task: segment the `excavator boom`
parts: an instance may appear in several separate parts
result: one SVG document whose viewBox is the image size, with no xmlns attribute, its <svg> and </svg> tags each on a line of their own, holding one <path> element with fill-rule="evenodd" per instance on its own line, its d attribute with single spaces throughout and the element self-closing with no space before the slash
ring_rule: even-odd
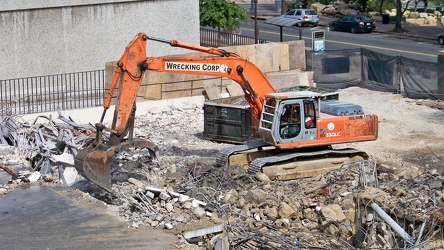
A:
<svg viewBox="0 0 444 250">
<path fill-rule="evenodd" d="M 241 86 L 245 94 L 246 99 L 250 105 L 253 117 L 256 121 L 253 124 L 253 130 L 257 130 L 258 121 L 262 111 L 265 95 L 277 92 L 259 68 L 254 64 L 246 59 L 241 57 L 237 54 L 228 52 L 222 49 L 200 46 L 174 40 L 166 40 L 158 38 L 150 37 L 147 39 L 168 44 L 174 47 L 178 47 L 214 55 L 216 57 L 208 57 L 202 56 L 192 57 L 188 56 L 180 57 L 151 57 L 146 59 L 146 69 L 162 72 L 168 72 L 172 73 L 217 76 L 225 77 L 233 80 Z"/>
</svg>

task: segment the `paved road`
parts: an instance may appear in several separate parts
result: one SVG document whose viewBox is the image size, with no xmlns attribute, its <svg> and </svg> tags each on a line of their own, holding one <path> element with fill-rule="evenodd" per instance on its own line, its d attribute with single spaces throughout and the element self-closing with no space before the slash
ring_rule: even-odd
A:
<svg viewBox="0 0 444 250">
<path fill-rule="evenodd" d="M 396 33 L 397 35 L 402 36 L 406 36 L 414 38 L 422 38 L 430 40 L 436 39 L 436 34 L 444 32 L 444 26 L 427 25 L 421 26 L 406 23 L 402 26 L 405 28 L 406 32 L 402 33 Z M 262 19 L 262 20 L 274 17 L 280 15 L 280 13 L 275 12 L 275 8 L 274 4 L 258 4 L 258 14 L 257 12 L 258 19 Z M 393 34 L 393 32 L 395 25 L 394 23 L 386 24 L 382 24 L 379 20 L 377 23 L 377 28 L 375 32 L 387 33 L 388 32 Z M 325 16 L 320 16 L 320 25 L 326 26 L 329 21 L 336 19 L 337 18 Z M 250 4 L 240 4 L 249 10 Z M 249 15 L 253 18 L 254 13 Z M 247 3 L 250 1 L 246 1 Z"/>
</svg>

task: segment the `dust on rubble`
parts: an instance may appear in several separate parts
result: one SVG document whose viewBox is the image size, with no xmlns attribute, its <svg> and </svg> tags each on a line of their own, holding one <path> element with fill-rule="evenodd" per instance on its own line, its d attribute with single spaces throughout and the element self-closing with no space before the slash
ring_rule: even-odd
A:
<svg viewBox="0 0 444 250">
<path fill-rule="evenodd" d="M 250 175 L 241 167 L 215 168 L 215 158 L 218 150 L 232 145 L 203 140 L 203 111 L 199 108 L 185 110 L 175 107 L 165 107 L 159 112 L 148 112 L 137 115 L 135 137 L 149 138 L 160 150 L 158 159 L 151 159 L 143 149 L 125 150 L 116 155 L 112 168 L 114 197 L 86 182 L 78 188 L 107 203 L 109 208 L 116 213 L 133 228 L 151 227 L 181 236 L 179 241 L 171 244 L 171 249 L 210 249 L 217 242 L 228 242 L 232 248 L 249 249 L 327 248 L 332 249 L 371 248 L 389 248 L 393 249 L 411 247 L 417 243 L 419 247 L 440 245 L 441 226 L 444 221 L 443 191 L 444 151 L 444 111 L 419 104 L 395 94 L 378 92 L 357 88 L 341 89 L 341 99 L 358 104 L 378 115 L 380 120 L 379 137 L 376 141 L 336 146 L 341 147 L 355 147 L 367 152 L 372 158 L 368 161 L 351 163 L 324 175 L 289 181 L 271 180 L 262 174 Z M 410 235 L 405 240 L 388 225 L 388 220 L 376 215 L 371 206 L 378 206 Z M 17 154 L 1 155 L 4 164 L 16 170 L 29 168 L 28 163 Z M 0 196 L 16 188 L 30 183 L 13 181 L 0 187 Z M 56 173 L 52 178 L 40 180 L 33 185 L 60 185 Z M 197 237 L 185 238 L 186 234 L 205 227 L 210 232 Z M 216 225 L 223 225 L 223 233 L 210 231 Z M 11 167 L 18 160 L 20 167 Z"/>
</svg>

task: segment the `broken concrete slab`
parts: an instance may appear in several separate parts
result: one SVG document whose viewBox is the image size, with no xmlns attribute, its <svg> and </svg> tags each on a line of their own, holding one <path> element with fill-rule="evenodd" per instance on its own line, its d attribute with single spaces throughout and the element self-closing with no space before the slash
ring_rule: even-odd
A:
<svg viewBox="0 0 444 250">
<path fill-rule="evenodd" d="M 203 228 L 191 231 L 185 232 L 183 235 L 185 239 L 188 239 L 197 237 L 210 234 L 222 232 L 224 228 L 224 227 L 221 223 L 220 225 L 210 226 L 212 227 Z"/>
<path fill-rule="evenodd" d="M 79 176 L 78 171 L 74 168 L 76 167 L 68 167 L 60 166 L 59 168 L 61 172 L 61 179 L 63 183 L 69 187 L 73 185 L 73 184 L 77 182 Z"/>
<path fill-rule="evenodd" d="M 346 217 L 342 210 L 341 206 L 340 206 L 337 204 L 331 204 L 333 205 L 321 206 L 321 207 L 320 211 L 324 219 L 328 221 L 333 221 L 341 223 L 345 221 L 346 219 Z"/>
</svg>

